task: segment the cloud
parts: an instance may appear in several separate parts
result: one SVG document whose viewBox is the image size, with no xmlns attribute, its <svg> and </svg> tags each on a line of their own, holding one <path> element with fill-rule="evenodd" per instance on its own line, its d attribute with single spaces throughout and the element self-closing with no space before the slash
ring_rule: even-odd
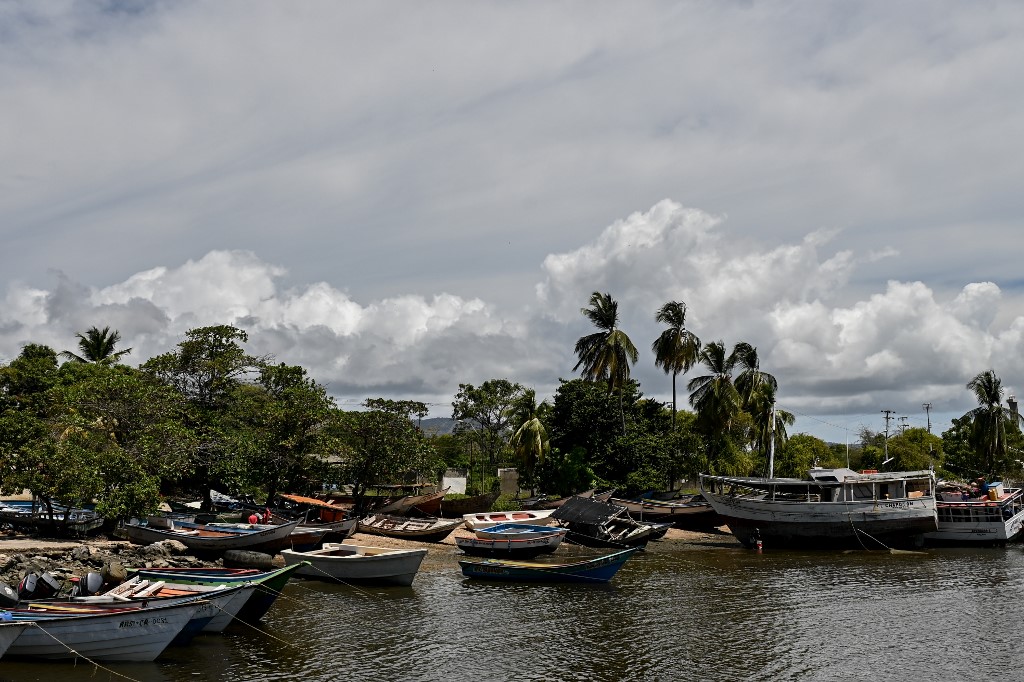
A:
<svg viewBox="0 0 1024 682">
<path fill-rule="evenodd" d="M 49 291 L 11 283 L 0 318 L 0 355 L 10 358 L 28 341 L 48 343 L 58 350 L 74 347 L 74 334 L 93 325 L 115 327 L 133 350 L 132 363 L 173 348 L 189 328 L 213 324 L 235 324 L 250 333 L 249 351 L 301 366 L 349 406 L 376 394 L 432 402 L 435 414 L 445 414 L 458 385 L 502 377 L 533 386 L 542 398 L 552 394 L 559 378 L 572 377 L 574 340 L 590 330 L 579 311 L 594 290 L 607 291 L 620 303 L 621 324 L 642 352 L 634 373 L 648 395 L 668 400 L 670 381 L 654 366 L 649 344 L 660 332 L 653 314 L 667 300 L 682 300 L 688 304 L 688 326 L 706 342 L 721 339 L 729 346 L 743 339 L 758 347 L 763 368 L 779 378 L 781 404 L 802 413 L 831 414 L 929 402 L 943 408 L 966 410 L 969 397 L 963 387 L 972 375 L 994 366 L 1011 392 L 1024 364 L 1024 308 L 991 282 L 967 283 L 957 295 L 943 298 L 922 282 L 889 281 L 883 290 L 849 303 L 846 282 L 870 257 L 831 248 L 835 230 L 815 231 L 797 242 L 768 247 L 751 240 L 733 241 L 723 218 L 667 200 L 604 227 L 588 244 L 545 258 L 535 300 L 507 309 L 478 297 L 405 294 L 362 303 L 323 281 L 286 288 L 287 271 L 248 251 L 213 251 L 179 265 L 154 267 L 100 289 L 76 283 L 60 274 Z"/>
</svg>

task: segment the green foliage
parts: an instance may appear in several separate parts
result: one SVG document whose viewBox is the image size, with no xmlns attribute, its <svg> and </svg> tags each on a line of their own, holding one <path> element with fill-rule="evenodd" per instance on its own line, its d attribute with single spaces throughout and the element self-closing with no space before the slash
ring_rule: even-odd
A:
<svg viewBox="0 0 1024 682">
<path fill-rule="evenodd" d="M 817 466 L 832 468 L 845 466 L 845 460 L 841 460 L 837 457 L 837 453 L 824 441 L 808 434 L 795 434 L 789 438 L 783 446 L 776 452 L 775 465 L 775 475 L 782 477 L 804 478 L 810 468 Z"/>
<path fill-rule="evenodd" d="M 459 436 L 475 446 L 486 455 L 487 460 L 493 467 L 498 461 L 506 459 L 509 448 L 508 442 L 517 403 L 522 397 L 524 389 L 520 384 L 511 382 L 505 379 L 494 379 L 484 382 L 479 388 L 469 384 L 461 384 L 452 404 L 452 419 L 460 422 L 456 432 Z"/>
<path fill-rule="evenodd" d="M 492 505 L 491 510 L 496 512 L 507 511 L 518 511 L 522 509 L 521 500 L 514 495 L 504 494 L 498 497 Z"/>
<path fill-rule="evenodd" d="M 932 467 L 941 468 L 943 455 L 942 447 L 943 443 L 941 437 L 928 433 L 924 428 L 911 428 L 889 439 L 888 446 L 888 455 L 894 460 L 887 465 L 887 470 L 900 471 L 911 471 L 928 469 Z"/>
<path fill-rule="evenodd" d="M 596 477 L 590 465 L 586 450 L 576 447 L 565 453 L 556 448 L 552 449 L 538 473 L 540 487 L 547 492 L 561 496 L 565 496 L 593 488 Z"/>
</svg>

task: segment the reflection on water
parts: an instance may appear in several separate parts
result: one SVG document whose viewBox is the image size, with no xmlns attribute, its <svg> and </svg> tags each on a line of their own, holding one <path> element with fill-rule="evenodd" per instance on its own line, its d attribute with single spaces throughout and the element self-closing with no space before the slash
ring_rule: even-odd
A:
<svg viewBox="0 0 1024 682">
<path fill-rule="evenodd" d="M 1015 545 L 1005 549 L 934 550 L 919 554 L 774 552 L 759 554 L 743 549 L 708 548 L 640 554 L 629 560 L 611 585 L 523 585 L 470 581 L 460 576 L 454 555 L 445 569 L 420 574 L 410 588 L 354 588 L 311 581 L 293 581 L 258 631 L 239 624 L 220 636 L 199 636 L 190 646 L 169 650 L 157 663 L 107 666 L 121 676 L 146 681 L 269 680 L 656 680 L 892 680 L 972 677 L 1020 665 L 1018 622 L 1024 600 L 1024 548 Z M 93 666 L 0 661 L 0 682 L 125 679 Z"/>
</svg>

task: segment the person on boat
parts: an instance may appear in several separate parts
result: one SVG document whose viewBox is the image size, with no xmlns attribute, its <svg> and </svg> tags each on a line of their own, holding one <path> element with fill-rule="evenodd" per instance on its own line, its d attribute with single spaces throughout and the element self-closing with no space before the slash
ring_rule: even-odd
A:
<svg viewBox="0 0 1024 682">
<path fill-rule="evenodd" d="M 264 524 L 270 524 L 272 517 L 272 513 L 268 506 L 264 512 L 262 516 L 261 522 Z"/>
<path fill-rule="evenodd" d="M 255 525 L 260 522 L 260 517 L 257 512 L 253 511 L 248 518 L 248 523 Z"/>
</svg>

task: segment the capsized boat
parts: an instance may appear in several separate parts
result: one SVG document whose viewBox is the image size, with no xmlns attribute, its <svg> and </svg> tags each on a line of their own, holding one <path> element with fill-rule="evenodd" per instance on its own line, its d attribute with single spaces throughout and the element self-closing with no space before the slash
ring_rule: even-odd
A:
<svg viewBox="0 0 1024 682">
<path fill-rule="evenodd" d="M 572 497 L 554 511 L 552 518 L 562 527 L 568 529 L 567 542 L 592 547 L 644 547 L 651 540 L 664 535 L 667 530 L 666 526 L 635 521 L 627 513 L 625 507 L 589 497 Z"/>
<path fill-rule="evenodd" d="M 723 519 L 735 537 L 746 546 L 754 547 L 759 539 L 768 547 L 883 549 L 889 547 L 920 546 L 926 533 L 937 531 L 935 474 L 930 471 L 892 472 L 856 472 L 848 468 L 810 469 L 807 479 L 785 478 L 755 478 L 701 475 L 700 486 L 703 495 Z"/>
<path fill-rule="evenodd" d="M 458 561 L 464 576 L 477 579 L 514 582 L 558 582 L 603 583 L 609 582 L 630 556 L 638 552 L 640 548 L 630 548 L 602 556 L 574 562 L 562 563 L 548 563 L 537 561 L 523 561 L 492 559 L 473 560 L 467 559 Z"/>
<path fill-rule="evenodd" d="M 375 547 L 346 542 L 342 543 L 325 543 L 321 549 L 303 552 L 284 549 L 281 553 L 286 565 L 303 564 L 294 574 L 308 578 L 349 583 L 407 586 L 411 585 L 428 550 L 424 549 L 400 549 Z"/>
</svg>

